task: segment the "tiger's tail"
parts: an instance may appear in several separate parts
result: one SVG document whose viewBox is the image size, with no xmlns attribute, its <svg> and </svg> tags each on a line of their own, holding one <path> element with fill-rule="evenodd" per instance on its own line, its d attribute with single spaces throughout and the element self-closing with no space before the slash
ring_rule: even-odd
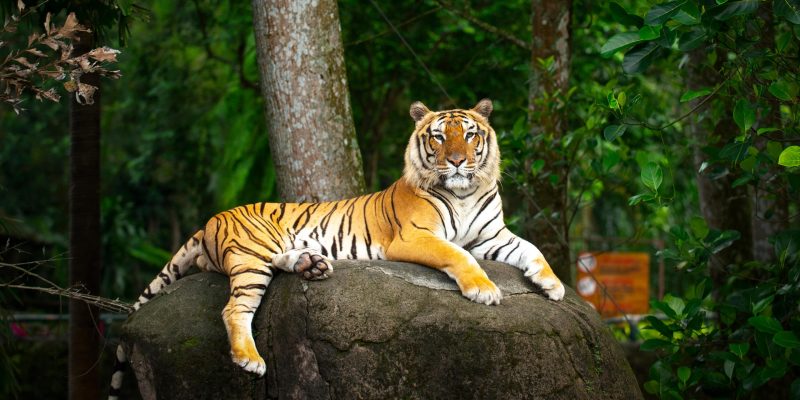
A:
<svg viewBox="0 0 800 400">
<path fill-rule="evenodd" d="M 154 297 L 158 293 L 167 286 L 183 277 L 192 265 L 196 265 L 204 270 L 208 263 L 202 250 L 203 230 L 199 230 L 189 239 L 150 283 L 141 294 L 133 306 L 134 312 Z M 116 347 L 116 359 L 113 370 L 108 400 L 118 400 L 127 363 L 127 356 L 121 344 Z"/>
</svg>

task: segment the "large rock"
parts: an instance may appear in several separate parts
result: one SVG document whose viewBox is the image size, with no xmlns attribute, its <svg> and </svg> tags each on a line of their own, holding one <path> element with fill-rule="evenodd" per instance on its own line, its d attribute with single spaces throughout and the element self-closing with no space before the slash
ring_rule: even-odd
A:
<svg viewBox="0 0 800 400">
<path fill-rule="evenodd" d="M 619 399 L 642 399 L 636 380 L 620 348 L 592 308 L 569 289 L 563 302 L 552 302 L 542 297 L 517 269 L 504 264 L 489 262 L 481 264 L 505 296 L 500 306 L 474 304 L 461 296 L 456 286 L 445 274 L 417 265 L 379 261 L 337 261 L 332 279 L 310 283 L 290 274 L 277 274 L 253 322 L 257 346 L 267 362 L 266 378 L 257 378 L 239 369 L 229 360 L 229 348 L 220 314 L 228 296 L 228 280 L 221 275 L 206 273 L 191 275 L 174 284 L 132 316 L 123 328 L 123 338 L 144 399 L 255 399 L 273 398 L 316 399 L 386 398 L 487 399 L 498 398 Z"/>
</svg>

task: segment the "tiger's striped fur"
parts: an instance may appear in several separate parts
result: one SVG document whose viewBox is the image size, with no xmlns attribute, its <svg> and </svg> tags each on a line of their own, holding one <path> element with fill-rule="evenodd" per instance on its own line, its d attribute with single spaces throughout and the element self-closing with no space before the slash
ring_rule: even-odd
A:
<svg viewBox="0 0 800 400">
<path fill-rule="evenodd" d="M 472 109 L 431 112 L 419 101 L 411 105 L 410 113 L 416 124 L 406 149 L 404 176 L 384 191 L 345 200 L 321 203 L 259 203 L 242 206 L 217 214 L 187 242 L 144 291 L 134 306 L 136 310 L 163 288 L 183 276 L 192 264 L 205 271 L 214 271 L 230 276 L 231 296 L 222 313 L 230 344 L 233 362 L 260 376 L 265 373 L 265 363 L 256 348 L 251 330 L 251 322 L 276 269 L 297 273 L 308 279 L 325 279 L 334 271 L 328 260 L 343 259 L 384 259 L 417 263 L 441 270 L 455 280 L 464 296 L 477 303 L 498 304 L 503 295 L 477 263 L 476 258 L 502 261 L 518 267 L 553 300 L 561 300 L 565 289 L 536 247 L 508 230 L 503 221 L 502 204 L 498 189 L 500 155 L 496 135 L 487 121 L 493 106 L 487 98 Z M 112 399 L 119 392 L 125 353 L 120 347 L 117 351 L 118 367 L 112 381 Z"/>
</svg>

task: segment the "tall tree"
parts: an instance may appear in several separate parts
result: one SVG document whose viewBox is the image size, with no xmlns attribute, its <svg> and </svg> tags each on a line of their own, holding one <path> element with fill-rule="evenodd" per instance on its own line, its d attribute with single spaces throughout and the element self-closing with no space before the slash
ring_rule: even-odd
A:
<svg viewBox="0 0 800 400">
<path fill-rule="evenodd" d="M 759 182 L 754 187 L 752 192 L 752 240 L 753 256 L 756 260 L 765 261 L 775 260 L 775 254 L 772 244 L 768 241 L 770 237 L 788 228 L 790 219 L 788 189 L 781 181 L 780 172 L 783 167 L 772 164 Z M 760 2 L 757 14 L 762 26 L 758 42 L 760 51 L 776 54 L 774 11 L 772 2 Z M 760 128 L 783 128 L 780 113 L 780 103 L 776 97 L 767 95 L 763 97 L 762 101 L 766 102 L 767 107 L 762 111 L 759 122 Z M 754 145 L 762 152 L 766 149 L 768 141 L 765 136 L 757 136 L 754 141 Z"/>
<path fill-rule="evenodd" d="M 736 244 L 714 255 L 712 259 L 711 277 L 717 287 L 727 278 L 723 268 L 732 263 L 752 259 L 753 251 L 750 240 L 751 229 L 750 212 L 750 204 L 746 188 L 741 186 L 734 187 L 735 177 L 729 173 L 728 166 L 713 161 L 708 152 L 718 152 L 720 147 L 733 140 L 739 129 L 730 115 L 715 117 L 712 109 L 707 107 L 701 110 L 697 118 L 690 118 L 687 132 L 694 142 L 693 157 L 694 168 L 697 173 L 697 183 L 699 206 L 701 212 L 709 227 L 721 230 L 735 230 L 741 234 L 741 239 Z M 686 81 L 688 88 L 695 89 L 720 85 L 722 78 L 718 72 L 724 57 L 715 53 L 716 64 L 711 64 L 709 55 L 715 52 L 703 46 L 689 53 Z M 720 99 L 725 105 L 724 110 L 733 109 L 732 100 Z M 701 106 L 701 98 L 691 101 L 691 107 Z"/>
<path fill-rule="evenodd" d="M 253 0 L 253 18 L 260 73 L 262 94 L 265 100 L 269 140 L 277 175 L 278 188 L 283 201 L 324 201 L 350 197 L 364 192 L 364 180 L 360 153 L 356 138 L 348 91 L 337 2 L 333 0 Z"/>
<path fill-rule="evenodd" d="M 99 91 L 94 94 L 94 100 L 85 104 L 78 103 L 77 96 L 71 96 L 70 121 L 70 176 L 69 209 L 69 281 L 70 285 L 82 285 L 89 293 L 98 294 L 100 283 L 101 250 L 100 229 L 100 97 Z M 99 386 L 98 363 L 100 347 L 100 339 L 98 327 L 99 313 L 97 308 L 74 298 L 70 301 L 69 348 L 69 399 L 99 399 Z M 74 43 L 73 56 L 84 54 L 93 49 L 93 34 L 81 32 Z M 81 76 L 81 82 L 99 87 L 99 75 L 92 73 Z"/>
<path fill-rule="evenodd" d="M 528 228 L 527 236 L 532 239 L 543 253 L 560 279 L 570 285 L 573 280 L 568 238 L 569 226 L 567 211 L 567 165 L 564 161 L 561 139 L 567 131 L 566 109 L 563 100 L 568 90 L 571 53 L 571 28 L 572 0 L 532 0 L 531 23 L 532 27 L 531 76 L 529 90 L 529 123 L 531 135 L 536 136 L 536 157 L 545 161 L 545 167 L 533 183 L 532 212 L 538 216 Z"/>
</svg>

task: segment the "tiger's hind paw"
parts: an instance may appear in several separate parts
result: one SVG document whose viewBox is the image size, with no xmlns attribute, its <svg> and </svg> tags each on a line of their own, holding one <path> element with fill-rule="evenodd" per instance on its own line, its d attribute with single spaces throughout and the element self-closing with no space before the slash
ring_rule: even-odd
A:
<svg viewBox="0 0 800 400">
<path fill-rule="evenodd" d="M 333 272 L 333 268 L 328 259 L 312 250 L 306 249 L 300 250 L 291 250 L 285 253 L 278 255 L 273 258 L 273 265 L 284 270 L 300 274 L 304 278 L 308 280 L 319 280 L 328 278 Z"/>
<path fill-rule="evenodd" d="M 305 279 L 312 280 L 319 280 L 328 278 L 333 271 L 333 268 L 329 261 L 323 256 L 306 252 L 301 255 L 294 266 L 295 272 L 300 273 Z"/>
</svg>

